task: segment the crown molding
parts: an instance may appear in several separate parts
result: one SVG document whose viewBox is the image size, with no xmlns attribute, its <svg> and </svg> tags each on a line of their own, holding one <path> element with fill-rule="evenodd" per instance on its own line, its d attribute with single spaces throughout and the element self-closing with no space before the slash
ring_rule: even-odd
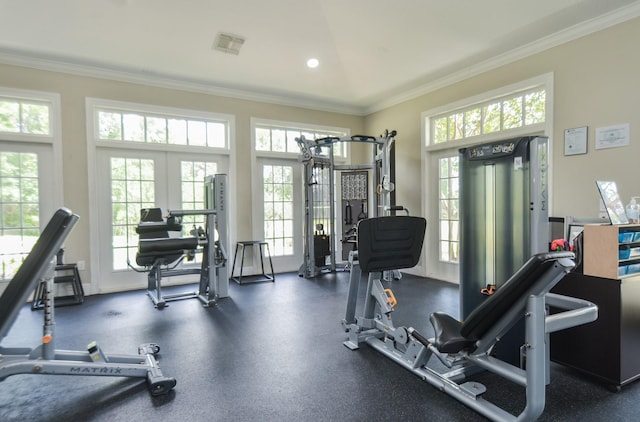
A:
<svg viewBox="0 0 640 422">
<path fill-rule="evenodd" d="M 365 114 L 368 115 L 427 94 L 486 72 L 542 52 L 555 47 L 625 22 L 640 16 L 640 1 L 635 3 L 573 26 L 513 50 L 480 62 L 474 65 L 460 70 L 411 90 L 408 90 L 379 102 L 365 109 Z"/>
<path fill-rule="evenodd" d="M 273 93 L 262 91 L 257 88 L 252 90 L 221 86 L 202 81 L 190 80 L 180 77 L 165 75 L 125 68 L 118 68 L 97 63 L 75 61 L 50 55 L 35 54 L 8 48 L 0 48 L 0 63 L 11 65 L 80 76 L 96 78 L 176 90 L 271 104 L 353 115 L 364 116 L 365 109 L 340 103 L 324 101 L 315 98 Z"/>
<path fill-rule="evenodd" d="M 0 63 L 43 70 L 163 88 L 264 103 L 358 116 L 365 116 L 413 99 L 480 74 L 489 71 L 552 48 L 635 18 L 640 16 L 640 1 L 573 26 L 518 48 L 454 72 L 413 89 L 407 90 L 368 106 L 360 107 L 338 102 L 331 102 L 316 98 L 264 91 L 256 87 L 252 89 L 227 87 L 203 81 L 190 80 L 170 75 L 157 74 L 141 70 L 108 66 L 100 63 L 82 62 L 73 62 L 60 57 L 30 53 L 9 48 L 0 47 Z"/>
</svg>

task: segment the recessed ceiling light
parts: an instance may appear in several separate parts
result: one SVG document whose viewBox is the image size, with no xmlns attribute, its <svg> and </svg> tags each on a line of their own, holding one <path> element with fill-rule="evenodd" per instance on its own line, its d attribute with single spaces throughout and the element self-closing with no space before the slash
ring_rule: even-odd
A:
<svg viewBox="0 0 640 422">
<path fill-rule="evenodd" d="M 318 67 L 319 63 L 319 60 L 315 58 L 310 58 L 307 62 L 307 66 L 310 68 L 314 68 Z"/>
</svg>

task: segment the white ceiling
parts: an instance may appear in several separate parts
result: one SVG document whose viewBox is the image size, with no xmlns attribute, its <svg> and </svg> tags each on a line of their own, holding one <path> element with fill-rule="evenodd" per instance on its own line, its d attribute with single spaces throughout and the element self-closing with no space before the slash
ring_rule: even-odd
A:
<svg viewBox="0 0 640 422">
<path fill-rule="evenodd" d="M 552 46 L 640 15 L 640 0 L 231 0 L 0 0 L 0 62 L 53 69 L 207 92 L 358 114 L 364 114 L 418 94 L 431 87 Z M 212 47 L 218 32 L 226 32 L 244 37 L 246 41 L 237 56 L 216 51 Z M 304 63 L 312 56 L 321 60 L 318 69 L 308 69 Z"/>
</svg>

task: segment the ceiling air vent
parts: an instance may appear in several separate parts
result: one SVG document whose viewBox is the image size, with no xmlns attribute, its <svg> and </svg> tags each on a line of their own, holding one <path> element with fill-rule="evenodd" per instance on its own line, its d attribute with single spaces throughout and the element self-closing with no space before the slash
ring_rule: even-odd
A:
<svg viewBox="0 0 640 422">
<path fill-rule="evenodd" d="M 240 49 L 245 42 L 244 38 L 236 35 L 225 33 L 218 33 L 214 42 L 213 48 L 217 50 L 231 54 L 238 55 Z"/>
</svg>

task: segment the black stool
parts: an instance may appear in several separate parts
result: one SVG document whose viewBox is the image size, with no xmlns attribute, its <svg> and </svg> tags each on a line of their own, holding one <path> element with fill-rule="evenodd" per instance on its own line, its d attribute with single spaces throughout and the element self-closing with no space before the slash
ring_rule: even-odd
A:
<svg viewBox="0 0 640 422">
<path fill-rule="evenodd" d="M 271 257 L 268 243 L 264 241 L 238 241 L 236 246 L 232 268 L 231 279 L 239 284 L 256 282 L 271 281 L 275 281 L 275 277 Z M 243 281 L 243 268 L 245 253 L 245 249 L 248 247 L 257 247 L 260 255 L 260 261 L 262 272 L 263 273 L 250 275 L 244 275 L 245 278 L 250 277 Z M 238 277 L 234 276 L 235 269 L 238 252 L 240 248 L 242 249 L 241 253 L 240 272 Z M 265 249 L 267 258 L 268 256 L 271 271 L 270 275 L 265 272 L 263 248 Z"/>
<path fill-rule="evenodd" d="M 67 284 L 71 286 L 73 292 L 71 295 L 55 297 L 55 306 L 65 306 L 84 303 L 84 293 L 78 269 L 76 264 L 61 264 L 55 266 L 56 275 L 54 278 L 54 285 L 59 284 Z M 31 308 L 33 310 L 44 309 L 44 300 L 46 299 L 45 282 L 40 282 L 37 286 L 34 295 L 34 299 Z M 59 272 L 63 274 L 58 275 Z"/>
</svg>

